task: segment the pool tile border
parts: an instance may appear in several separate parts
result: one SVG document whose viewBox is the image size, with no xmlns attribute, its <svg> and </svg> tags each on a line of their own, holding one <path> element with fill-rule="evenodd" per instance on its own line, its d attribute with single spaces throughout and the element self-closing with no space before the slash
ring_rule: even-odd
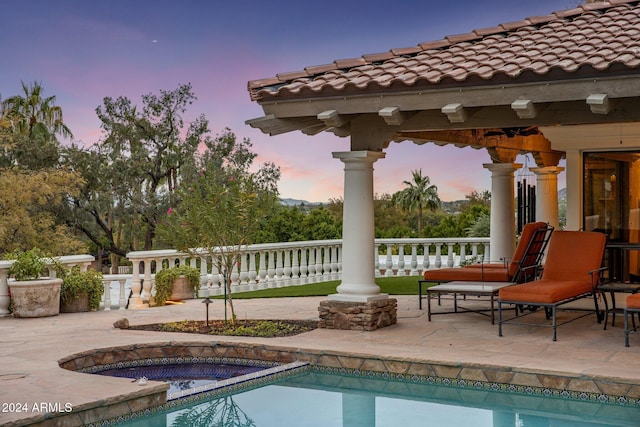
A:
<svg viewBox="0 0 640 427">
<path fill-rule="evenodd" d="M 74 371 L 89 372 L 107 365 L 151 363 L 174 360 L 186 363 L 197 360 L 224 360 L 236 362 L 281 365 L 296 362 L 309 364 L 309 369 L 346 375 L 385 379 L 394 379 L 412 382 L 528 395 L 557 397 L 571 400 L 623 405 L 640 406 L 640 386 L 626 379 L 549 371 L 539 372 L 511 367 L 477 364 L 449 363 L 402 358 L 386 358 L 364 354 L 274 346 L 258 344 L 222 342 L 160 342 L 118 347 L 97 349 L 69 356 L 58 361 L 61 367 Z M 160 403 L 154 400 L 151 406 L 141 411 L 125 411 L 114 416 L 113 412 L 102 411 L 113 415 L 99 418 L 99 411 L 94 411 L 90 419 L 85 419 L 86 425 L 105 425 L 105 419 L 122 421 L 134 417 L 155 413 L 174 401 Z M 257 387 L 275 378 L 263 377 L 187 397 L 195 402 L 208 393 L 215 395 L 235 392 L 244 387 Z M 286 371 L 274 375 L 290 375 Z"/>
</svg>

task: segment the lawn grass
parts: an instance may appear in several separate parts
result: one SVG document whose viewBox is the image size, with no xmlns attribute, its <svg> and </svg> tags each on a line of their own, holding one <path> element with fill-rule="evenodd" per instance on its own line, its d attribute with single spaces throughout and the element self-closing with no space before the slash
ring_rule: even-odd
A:
<svg viewBox="0 0 640 427">
<path fill-rule="evenodd" d="M 341 283 L 339 281 L 326 282 L 311 284 L 268 289 L 237 293 L 233 294 L 233 299 L 256 298 L 295 297 L 318 296 L 325 296 L 336 293 L 336 287 Z M 422 276 L 404 276 L 400 277 L 392 277 L 376 278 L 375 280 L 382 292 L 392 295 L 417 295 L 418 291 L 418 281 Z M 210 298 L 223 298 L 223 296 L 216 296 Z"/>
</svg>

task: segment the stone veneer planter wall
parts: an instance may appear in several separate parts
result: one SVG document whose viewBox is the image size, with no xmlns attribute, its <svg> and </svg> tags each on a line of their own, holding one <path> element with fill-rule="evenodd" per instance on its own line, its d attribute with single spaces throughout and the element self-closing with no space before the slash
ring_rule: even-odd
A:
<svg viewBox="0 0 640 427">
<path fill-rule="evenodd" d="M 334 351 L 310 350 L 246 343 L 161 342 L 99 349 L 71 355 L 58 361 L 62 368 L 74 371 L 90 371 L 92 367 L 130 361 L 138 361 L 142 364 L 149 359 L 163 359 L 180 360 L 185 363 L 202 358 L 245 359 L 280 363 L 307 362 L 317 369 L 348 375 L 372 375 L 384 378 L 418 382 L 547 396 L 556 396 L 603 403 L 607 402 L 624 405 L 640 405 L 640 385 L 624 379 L 581 375 L 572 375 L 556 372 L 533 372 L 529 370 L 489 365 L 430 362 L 405 358 L 385 358 L 363 354 L 348 354 Z M 167 384 L 154 389 L 145 388 L 130 396 L 123 396 L 110 402 L 103 401 L 80 408 L 81 413 L 61 414 L 66 417 L 74 417 L 86 424 L 128 415 L 136 411 L 159 406 L 165 402 Z M 60 421 L 59 417 L 50 420 L 53 426 L 55 420 Z M 71 422 L 64 425 L 78 425 Z"/>
</svg>

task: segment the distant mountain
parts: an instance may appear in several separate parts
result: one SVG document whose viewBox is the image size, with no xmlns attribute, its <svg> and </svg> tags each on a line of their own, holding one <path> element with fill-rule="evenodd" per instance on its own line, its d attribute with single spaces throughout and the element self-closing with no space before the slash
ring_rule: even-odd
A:
<svg viewBox="0 0 640 427">
<path fill-rule="evenodd" d="M 324 203 L 316 202 L 309 202 L 305 200 L 286 198 L 281 198 L 280 201 L 281 204 L 287 206 L 298 206 L 302 205 L 309 206 L 320 206 L 324 205 Z"/>
</svg>

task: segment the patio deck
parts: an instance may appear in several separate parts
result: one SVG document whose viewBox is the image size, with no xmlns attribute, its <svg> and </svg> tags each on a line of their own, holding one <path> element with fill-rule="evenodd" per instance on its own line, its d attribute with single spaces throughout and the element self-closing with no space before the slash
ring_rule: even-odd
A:
<svg viewBox="0 0 640 427">
<path fill-rule="evenodd" d="M 43 421 L 54 425 L 55 420 L 33 410 L 33 404 L 57 404 L 62 413 L 67 403 L 75 410 L 116 401 L 123 396 L 140 393 L 142 388 L 130 380 L 82 374 L 61 369 L 57 361 L 69 355 L 99 348 L 149 343 L 165 343 L 181 341 L 210 343 L 223 342 L 273 346 L 326 354 L 341 354 L 384 359 L 423 361 L 447 367 L 469 368 L 502 367 L 521 377 L 529 375 L 534 383 L 536 374 L 572 378 L 588 387 L 592 378 L 603 384 L 611 384 L 610 393 L 638 397 L 640 386 L 640 336 L 631 336 L 631 348 L 625 348 L 621 318 L 606 331 L 590 316 L 558 328 L 558 342 L 552 342 L 550 329 L 505 325 L 504 337 L 497 337 L 497 325 L 491 325 L 489 319 L 470 313 L 436 316 L 431 323 L 427 321 L 426 310 L 419 310 L 417 296 L 398 296 L 398 324 L 371 332 L 319 329 L 292 337 L 275 338 L 218 337 L 178 333 L 163 333 L 115 329 L 112 324 L 125 316 L 132 325 L 187 319 L 204 319 L 204 305 L 196 299 L 183 304 L 140 310 L 127 310 L 59 315 L 55 317 L 34 319 L 0 318 L 0 377 L 0 425 L 29 425 Z M 317 319 L 319 303 L 324 297 L 235 300 L 236 312 L 239 318 L 271 319 Z M 215 300 L 210 307 L 210 318 L 222 318 L 222 300 Z M 8 410 L 8 403 L 26 404 L 27 411 Z"/>
</svg>

